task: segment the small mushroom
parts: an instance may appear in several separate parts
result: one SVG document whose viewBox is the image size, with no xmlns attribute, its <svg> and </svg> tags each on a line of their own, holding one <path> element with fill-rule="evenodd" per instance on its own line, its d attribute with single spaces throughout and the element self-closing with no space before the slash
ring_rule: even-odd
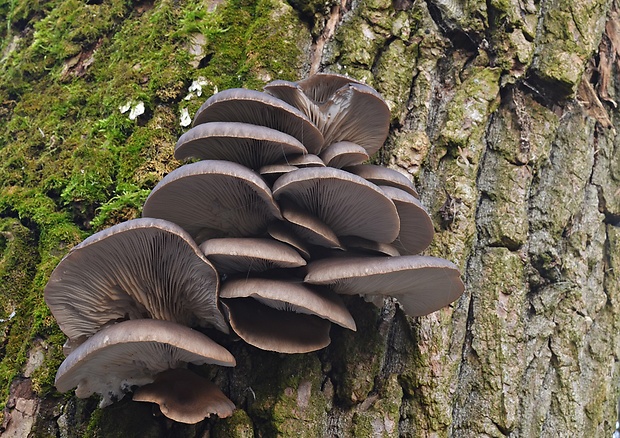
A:
<svg viewBox="0 0 620 438">
<path fill-rule="evenodd" d="M 357 165 L 345 168 L 345 170 L 366 179 L 366 180 L 379 186 L 389 186 L 401 189 L 407 192 L 417 198 L 420 198 L 412 182 L 407 177 L 396 170 L 376 165 L 364 164 Z"/>
<path fill-rule="evenodd" d="M 268 127 L 285 133 L 294 137 L 304 144 L 310 153 L 318 153 L 324 141 L 323 136 L 316 126 L 300 110 L 269 94 L 247 89 L 228 89 L 212 96 L 198 109 L 193 122 L 193 126 L 209 122 L 240 122 Z"/>
<path fill-rule="evenodd" d="M 238 298 L 230 300 L 222 301 L 222 305 L 229 319 L 230 324 L 234 332 L 247 343 L 263 350 L 292 354 L 297 353 L 305 353 L 321 349 L 329 345 L 331 341 L 329 334 L 331 323 L 327 320 L 316 316 L 278 310 L 263 304 L 252 298 Z"/>
<path fill-rule="evenodd" d="M 339 236 L 357 236 L 383 243 L 391 243 L 398 236 L 400 223 L 395 205 L 377 186 L 358 176 L 342 170 L 329 167 L 299 169 L 283 175 L 273 185 L 273 197 L 280 202 L 287 201 L 297 204 L 300 208 L 317 217 Z"/>
<path fill-rule="evenodd" d="M 346 141 L 343 141 L 334 143 L 323 149 L 320 155 L 321 158 L 327 166 L 338 168 L 341 168 L 360 164 L 369 159 L 369 156 L 364 148 L 354 143 Z"/>
<path fill-rule="evenodd" d="M 121 398 L 135 386 L 141 386 L 153 381 L 155 375 L 168 369 L 183 367 L 189 363 L 197 365 L 212 364 L 223 366 L 235 366 L 235 359 L 225 348 L 217 344 L 202 333 L 179 324 L 166 321 L 144 319 L 127 321 L 105 327 L 75 349 L 64 361 L 59 368 L 56 377 L 55 385 L 59 392 L 66 392 L 76 387 L 76 395 L 81 398 L 86 398 L 95 393 L 102 395 L 100 406 L 104 407 Z"/>
<path fill-rule="evenodd" d="M 155 377 L 154 382 L 142 386 L 135 391 L 132 400 L 137 401 L 155 403 L 159 406 L 161 413 L 168 418 L 177 422 L 188 424 L 195 424 L 212 415 L 222 418 L 230 417 L 235 409 L 234 403 L 224 395 L 216 385 L 202 377 L 187 369 L 180 368 L 161 372 Z"/>
<path fill-rule="evenodd" d="M 326 102 L 340 89 L 350 84 L 362 84 L 361 82 L 344 75 L 329 73 L 317 73 L 302 80 L 297 83 L 299 87 L 309 99 L 318 104 L 322 104 Z"/>
<path fill-rule="evenodd" d="M 222 287 L 221 299 L 253 298 L 266 305 L 275 309 L 313 315 L 326 319 L 345 328 L 355 331 L 356 327 L 355 322 L 342 301 L 337 295 L 328 290 L 305 284 L 297 280 L 291 280 L 267 278 L 241 278 L 228 280 Z"/>
<path fill-rule="evenodd" d="M 188 131 L 179 138 L 175 148 L 175 157 L 180 160 L 192 157 L 204 160 L 224 160 L 236 162 L 252 169 L 258 169 L 262 166 L 285 160 L 290 156 L 308 153 L 306 149 L 296 138 L 282 132 L 267 127 L 235 122 L 211 122 L 198 125 Z"/>
<path fill-rule="evenodd" d="M 218 273 L 223 274 L 258 272 L 279 268 L 293 268 L 303 266 L 307 263 L 297 251 L 288 245 L 269 238 L 221 238 L 207 240 L 201 244 L 200 248 L 217 269 Z"/>
<path fill-rule="evenodd" d="M 396 206 L 400 220 L 400 232 L 394 244 L 401 254 L 406 255 L 418 254 L 426 249 L 431 243 L 434 236 L 434 228 L 431 218 L 418 199 L 403 190 L 394 187 L 386 186 L 379 186 L 392 200 Z"/>
<path fill-rule="evenodd" d="M 296 234 L 282 221 L 278 221 L 271 223 L 268 227 L 268 233 L 272 238 L 289 245 L 296 249 L 299 254 L 306 260 L 310 260 L 310 253 L 308 248 L 304 241 Z"/>
<path fill-rule="evenodd" d="M 397 248 L 390 244 L 380 243 L 366 239 L 354 236 L 345 236 L 340 239 L 347 251 L 352 250 L 369 254 L 391 256 L 393 257 L 401 255 Z"/>
<path fill-rule="evenodd" d="M 259 175 L 242 165 L 226 161 L 206 160 L 182 166 L 171 172 L 157 184 L 145 202 L 142 216 L 162 218 L 178 224 L 200 243 L 208 238 L 217 237 L 242 237 L 262 234 L 271 220 L 282 218 L 277 205 L 273 199 L 270 189 Z"/>
<path fill-rule="evenodd" d="M 294 166 L 299 168 L 314 167 L 325 167 L 325 163 L 323 161 L 319 156 L 312 154 L 305 154 L 303 155 L 299 155 L 290 157 L 286 159 L 286 164 Z"/>
<path fill-rule="evenodd" d="M 298 167 L 287 164 L 271 164 L 263 166 L 259 169 L 259 173 L 268 184 L 272 185 L 278 178 L 284 174 L 294 170 L 298 169 Z"/>
<path fill-rule="evenodd" d="M 69 345 L 78 344 L 95 333 L 108 323 L 120 320 L 150 318 L 172 321 L 191 326 L 212 324 L 221 331 L 228 332 L 227 324 L 217 308 L 218 274 L 186 232 L 173 223 L 158 219 L 135 219 L 114 226 L 91 236 L 75 247 L 67 254 L 52 273 L 44 291 L 45 300 L 61 329 L 70 339 Z"/>
<path fill-rule="evenodd" d="M 291 230 L 296 235 L 304 241 L 310 244 L 328 248 L 341 249 L 343 248 L 337 236 L 331 228 L 317 217 L 292 203 L 285 200 L 281 202 L 281 209 L 282 215 Z"/>
<path fill-rule="evenodd" d="M 424 256 L 401 256 L 397 257 L 332 258 L 315 261 L 308 264 L 304 282 L 311 284 L 324 285 L 328 286 L 337 293 L 352 295 L 387 295 L 397 298 L 402 305 L 405 312 L 411 316 L 422 316 L 436 311 L 458 299 L 464 291 L 464 286 L 457 268 L 454 264 L 444 259 Z"/>
</svg>

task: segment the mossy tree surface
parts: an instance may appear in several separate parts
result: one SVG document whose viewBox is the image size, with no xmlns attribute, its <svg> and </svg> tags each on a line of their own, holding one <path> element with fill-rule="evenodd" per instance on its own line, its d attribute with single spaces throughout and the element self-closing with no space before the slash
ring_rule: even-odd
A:
<svg viewBox="0 0 620 438">
<path fill-rule="evenodd" d="M 618 393 L 620 344 L 620 116 L 616 103 L 620 97 L 620 27 L 617 0 L 530 2 L 453 0 L 328 2 L 266 0 L 102 2 L 0 0 L 0 93 L 0 326 L 2 333 L 0 384 L 5 433 L 38 436 L 323 436 L 603 436 L 612 434 Z M 378 309 L 356 298 L 348 301 L 359 328 L 356 334 L 333 328 L 331 346 L 314 354 L 287 356 L 268 353 L 216 336 L 238 358 L 236 369 L 203 368 L 196 370 L 216 381 L 239 407 L 233 417 L 185 427 L 153 416 L 150 407 L 127 400 L 99 411 L 95 399 L 81 400 L 54 392 L 53 379 L 64 340 L 41 297 L 50 272 L 70 247 L 95 231 L 139 215 L 142 203 L 155 183 L 179 164 L 171 157 L 183 110 L 193 113 L 210 93 L 230 87 L 258 88 L 271 79 L 296 80 L 316 70 L 348 74 L 369 83 L 385 96 L 393 113 L 391 134 L 375 161 L 410 172 L 436 225 L 436 238 L 428 253 L 455 261 L 461 268 L 468 290 L 454 305 L 426 317 L 408 319 L 393 301 Z M 132 120 L 128 113 L 141 102 L 145 112 Z M 194 81 L 201 81 L 202 95 L 187 90 Z"/>
</svg>

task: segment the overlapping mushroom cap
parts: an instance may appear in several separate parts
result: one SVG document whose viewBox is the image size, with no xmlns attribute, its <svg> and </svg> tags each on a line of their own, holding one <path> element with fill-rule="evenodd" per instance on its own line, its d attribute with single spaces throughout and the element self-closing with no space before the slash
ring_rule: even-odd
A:
<svg viewBox="0 0 620 438">
<path fill-rule="evenodd" d="M 44 292 L 44 297 L 62 331 L 74 342 L 79 342 L 93 335 L 108 323 L 128 319 L 151 318 L 172 321 L 191 326 L 213 325 L 220 330 L 227 332 L 227 326 L 217 307 L 218 274 L 188 234 L 176 224 L 160 219 L 136 219 L 119 224 L 91 236 L 75 247 L 66 255 L 51 275 Z"/>
<path fill-rule="evenodd" d="M 196 364 L 216 364 L 222 366 L 235 366 L 235 359 L 227 350 L 199 332 L 172 322 L 148 319 L 121 322 L 104 328 L 74 350 L 61 365 L 57 373 L 55 384 L 58 391 L 65 392 L 77 386 L 76 395 L 83 398 L 96 393 L 102 396 L 101 406 L 105 406 L 116 400 L 120 399 L 135 386 L 140 386 L 152 382 L 157 374 L 166 370 L 182 367 L 189 363 Z"/>
<path fill-rule="evenodd" d="M 414 317 L 434 312 L 456 300 L 465 291 L 457 267 L 447 260 L 419 255 L 430 245 L 435 230 L 411 180 L 402 172 L 366 163 L 382 146 L 389 132 L 390 110 L 376 90 L 348 77 L 334 74 L 319 74 L 297 82 L 274 81 L 266 85 L 263 92 L 241 89 L 225 90 L 209 98 L 196 113 L 192 128 L 177 141 L 175 158 L 199 160 L 170 172 L 152 191 L 143 207 L 143 219 L 127 222 L 94 235 L 72 250 L 53 273 L 44 295 L 60 325 L 76 348 L 62 365 L 57 382 L 59 391 L 78 386 L 77 396 L 100 392 L 105 402 L 122 396 L 132 385 L 150 383 L 137 390 L 133 399 L 157 402 L 164 414 L 178 422 L 198 422 L 212 413 L 222 417 L 232 414 L 235 405 L 210 383 L 181 368 L 185 362 L 205 363 L 204 353 L 197 359 L 185 350 L 181 355 L 156 359 L 157 365 L 146 365 L 132 355 L 145 372 L 128 375 L 113 364 L 103 389 L 88 378 L 96 372 L 82 359 L 106 355 L 110 361 L 125 354 L 117 334 L 135 326 L 129 344 L 152 346 L 155 340 L 135 324 L 144 321 L 159 333 L 160 325 L 177 326 L 172 321 L 189 326 L 212 325 L 226 332 L 228 328 L 219 306 L 232 330 L 249 344 L 262 349 L 284 353 L 303 353 L 329 346 L 331 323 L 353 330 L 357 325 L 337 294 L 356 294 L 380 304 L 385 296 L 396 298 L 405 312 Z M 204 336 L 183 326 L 189 339 Z M 219 359 L 214 362 L 230 366 L 230 359 Z M 83 272 L 95 272 L 94 277 L 82 276 Z M 69 369 L 81 377 L 69 378 Z M 162 333 L 182 330 L 161 328 Z M 92 314 L 85 310 L 89 307 L 98 309 Z M 175 341 L 167 341 L 166 352 Z"/>
</svg>

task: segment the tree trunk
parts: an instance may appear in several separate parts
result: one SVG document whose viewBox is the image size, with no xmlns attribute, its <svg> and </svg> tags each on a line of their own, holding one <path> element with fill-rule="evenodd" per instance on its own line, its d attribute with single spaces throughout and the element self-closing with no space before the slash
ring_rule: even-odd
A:
<svg viewBox="0 0 620 438">
<path fill-rule="evenodd" d="M 375 0 L 314 2 L 301 0 L 145 1 L 133 4 L 119 0 L 86 3 L 75 1 L 0 2 L 1 31 L 0 90 L 0 321 L 2 336 L 0 376 L 5 403 L 1 436 L 150 436 L 243 437 L 299 436 L 508 437 L 611 436 L 617 418 L 620 344 L 620 111 L 620 8 L 618 0 L 470 0 Z M 296 80 L 318 70 L 347 74 L 376 88 L 389 103 L 393 116 L 388 140 L 375 161 L 410 173 L 434 221 L 437 234 L 428 254 L 450 259 L 460 267 L 467 292 L 451 306 L 421 318 L 406 317 L 396 302 L 387 300 L 381 309 L 355 298 L 347 302 L 359 327 L 356 333 L 332 328 L 332 345 L 314 354 L 286 355 L 264 352 L 227 338 L 217 339 L 238 358 L 235 369 L 204 368 L 238 407 L 233 417 L 186 426 L 152 414 L 151 406 L 126 400 L 99 410 L 96 398 L 84 400 L 55 393 L 52 380 L 62 357 L 63 337 L 42 300 L 42 290 L 52 269 L 69 248 L 94 231 L 137 216 L 147 194 L 162 176 L 180 164 L 171 159 L 175 141 L 184 130 L 178 122 L 184 108 L 191 116 L 210 93 L 238 86 L 258 89 L 272 79 Z M 138 108 L 141 101 L 146 109 L 132 120 L 119 107 Z M 187 91 L 198 80 L 203 94 Z"/>
</svg>

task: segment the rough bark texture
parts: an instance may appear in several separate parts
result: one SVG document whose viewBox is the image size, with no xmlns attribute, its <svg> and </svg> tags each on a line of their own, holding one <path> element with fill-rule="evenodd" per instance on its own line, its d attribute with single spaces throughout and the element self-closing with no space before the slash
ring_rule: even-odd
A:
<svg viewBox="0 0 620 438">
<path fill-rule="evenodd" d="M 508 437 L 610 436 L 614 428 L 618 395 L 620 343 L 620 179 L 620 21 L 618 0 L 393 0 L 311 0 L 203 1 L 83 2 L 72 1 L 0 2 L 0 52 L 0 321 L 3 416 L 1 436 L 135 436 L 242 437 L 299 436 Z M 273 78 L 295 80 L 317 70 L 347 74 L 373 85 L 389 102 L 393 115 L 391 135 L 375 161 L 410 172 L 436 224 L 437 236 L 428 253 L 450 259 L 461 267 L 467 288 L 464 296 L 450 307 L 423 318 L 407 318 L 393 301 L 378 309 L 356 298 L 348 301 L 358 325 L 357 334 L 333 328 L 331 346 L 314 354 L 286 356 L 263 352 L 220 336 L 216 338 L 238 357 L 236 369 L 204 368 L 239 407 L 232 418 L 185 426 L 152 415 L 150 406 L 125 400 L 100 411 L 96 401 L 58 395 L 52 385 L 63 339 L 41 298 L 49 273 L 67 250 L 89 233 L 137 215 L 148 192 L 165 173 L 179 165 L 171 157 L 183 108 L 192 114 L 211 92 L 235 86 L 258 88 Z M 133 121 L 117 107 L 144 103 L 146 112 Z M 187 86 L 202 76 L 202 97 L 188 96 Z"/>
</svg>

